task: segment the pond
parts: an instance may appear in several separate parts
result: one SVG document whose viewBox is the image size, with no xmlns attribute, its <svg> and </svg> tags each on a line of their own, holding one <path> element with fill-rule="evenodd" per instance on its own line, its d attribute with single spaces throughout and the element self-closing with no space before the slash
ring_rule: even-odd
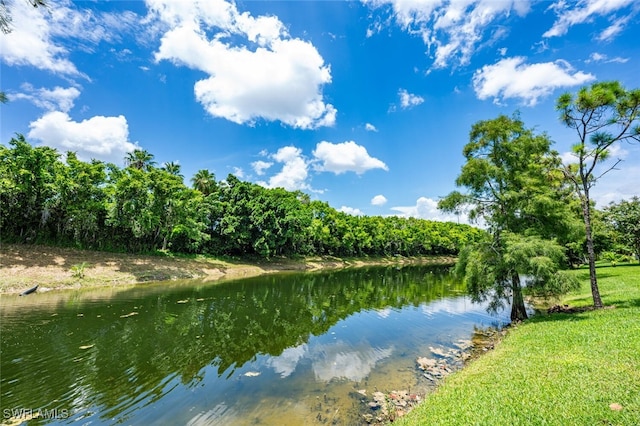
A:
<svg viewBox="0 0 640 426">
<path fill-rule="evenodd" d="M 489 317 L 484 306 L 471 303 L 460 284 L 442 267 L 411 266 L 402 268 L 380 267 L 317 273 L 278 274 L 221 283 L 164 283 L 121 290 L 45 293 L 25 297 L 3 296 L 0 301 L 1 376 L 0 403 L 3 421 L 20 425 L 20 420 L 32 418 L 29 424 L 50 424 L 219 425 L 243 425 L 362 424 L 367 414 L 377 408 L 370 406 L 374 392 L 404 391 L 421 396 L 434 385 L 416 366 L 417 357 L 431 358 L 471 337 L 476 329 L 502 325 L 508 321 L 508 311 Z"/>
</svg>

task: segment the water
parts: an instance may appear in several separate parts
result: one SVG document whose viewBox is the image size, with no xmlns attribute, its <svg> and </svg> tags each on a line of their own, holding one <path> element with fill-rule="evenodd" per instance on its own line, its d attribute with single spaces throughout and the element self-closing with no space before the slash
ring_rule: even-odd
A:
<svg viewBox="0 0 640 426">
<path fill-rule="evenodd" d="M 359 424 L 367 407 L 359 390 L 388 392 L 402 389 L 424 395 L 432 384 L 417 371 L 415 358 L 432 355 L 429 347 L 449 347 L 460 339 L 470 339 L 476 327 L 496 326 L 508 321 L 508 312 L 490 317 L 482 306 L 473 304 L 463 294 L 463 288 L 443 268 L 423 267 L 391 268 L 387 267 L 307 274 L 278 274 L 219 284 L 197 283 L 159 284 L 122 290 L 106 289 L 78 292 L 41 293 L 25 297 L 3 296 L 0 302 L 1 363 L 0 378 L 0 408 L 4 421 L 19 424 L 18 420 L 41 415 L 28 424 L 79 424 L 192 425 L 244 425 Z"/>
</svg>

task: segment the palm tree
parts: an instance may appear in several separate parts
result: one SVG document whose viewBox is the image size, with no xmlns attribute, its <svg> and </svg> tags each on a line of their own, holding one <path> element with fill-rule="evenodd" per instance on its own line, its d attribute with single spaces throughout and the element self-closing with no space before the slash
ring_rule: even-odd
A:
<svg viewBox="0 0 640 426">
<path fill-rule="evenodd" d="M 213 173 L 206 169 L 202 169 L 197 172 L 191 180 L 193 184 L 194 189 L 200 191 L 204 196 L 208 196 L 210 194 L 214 192 L 217 186 L 214 173 Z"/>
<path fill-rule="evenodd" d="M 177 162 L 172 161 L 170 162 L 165 162 L 163 166 L 163 170 L 164 170 L 170 174 L 178 177 L 183 178 L 183 175 L 180 173 L 181 169 L 181 165 Z"/>
<path fill-rule="evenodd" d="M 147 171 L 153 167 L 156 163 L 153 161 L 154 155 L 145 150 L 136 149 L 131 152 L 127 153 L 125 160 L 127 167 L 134 168 L 140 170 L 145 170 Z"/>
</svg>

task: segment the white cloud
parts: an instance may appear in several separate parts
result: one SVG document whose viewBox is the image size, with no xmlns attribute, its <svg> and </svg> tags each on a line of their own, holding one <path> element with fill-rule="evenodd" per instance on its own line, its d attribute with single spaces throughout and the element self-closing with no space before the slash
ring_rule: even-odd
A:
<svg viewBox="0 0 640 426">
<path fill-rule="evenodd" d="M 585 61 L 588 62 L 599 62 L 604 61 L 607 59 L 607 55 L 605 54 L 601 54 L 597 52 L 595 52 L 590 55 L 589 60 Z"/>
<path fill-rule="evenodd" d="M 595 52 L 590 55 L 589 59 L 585 60 L 586 63 L 596 62 L 613 63 L 625 63 L 629 61 L 629 58 L 625 58 L 619 57 L 609 58 L 606 54 L 602 54 L 597 52 Z"/>
<path fill-rule="evenodd" d="M 600 33 L 600 35 L 596 38 L 600 41 L 609 41 L 616 37 L 620 33 L 623 31 L 625 26 L 630 19 L 630 17 L 628 16 L 616 20 L 608 27 Z"/>
<path fill-rule="evenodd" d="M 576 154 L 571 151 L 568 151 L 561 154 L 560 153 L 560 158 L 563 165 L 568 165 L 577 163 L 578 159 L 576 155 Z"/>
<path fill-rule="evenodd" d="M 411 108 L 419 105 L 424 102 L 424 98 L 414 94 L 408 93 L 408 91 L 404 89 L 401 89 L 397 92 L 400 99 L 400 104 L 403 109 Z"/>
<path fill-rule="evenodd" d="M 530 5 L 528 0 L 434 0 L 430 1 L 418 0 L 362 0 L 373 9 L 390 10 L 393 18 L 402 29 L 413 35 L 420 36 L 434 59 L 433 68 L 443 68 L 451 64 L 467 65 L 471 57 L 481 45 L 488 45 L 485 40 L 496 41 L 505 35 L 504 28 L 494 24 L 499 18 L 507 19 L 514 11 L 519 17 L 528 14 Z M 382 25 L 378 20 L 368 32 L 368 36 L 380 31 Z"/>
<path fill-rule="evenodd" d="M 387 164 L 378 159 L 370 156 L 365 147 L 357 144 L 353 141 L 349 141 L 335 144 L 329 142 L 323 141 L 317 144 L 316 148 L 313 152 L 313 156 L 322 163 L 316 170 L 332 172 L 338 174 L 350 171 L 361 174 L 369 170 L 379 168 L 384 170 L 388 170 Z"/>
<path fill-rule="evenodd" d="M 283 378 L 290 376 L 295 370 L 299 362 L 308 355 L 308 344 L 303 344 L 298 346 L 286 348 L 279 356 L 272 357 L 267 360 L 267 365 L 271 367 Z"/>
<path fill-rule="evenodd" d="M 607 151 L 608 157 L 606 161 L 599 167 L 606 170 L 606 166 L 607 162 L 610 166 L 612 161 L 622 160 L 626 159 L 629 155 L 629 151 L 625 149 L 621 143 L 618 143 L 611 145 Z M 561 163 L 565 165 L 574 164 L 578 163 L 578 157 L 573 151 L 567 151 L 560 154 Z M 597 176 L 597 170 L 596 173 Z"/>
<path fill-rule="evenodd" d="M 424 197 L 419 197 L 414 206 L 404 206 L 392 207 L 391 210 L 398 212 L 397 216 L 406 217 L 412 217 L 430 220 L 456 222 L 469 224 L 469 220 L 466 214 L 457 215 L 450 213 L 445 213 L 437 208 L 438 202 L 430 198 Z"/>
<path fill-rule="evenodd" d="M 326 64 L 317 50 L 311 43 L 289 36 L 283 24 L 274 16 L 253 17 L 248 12 L 240 13 L 234 4 L 219 0 L 199 0 L 176 2 L 161 0 L 147 0 L 151 15 L 165 24 L 167 31 L 162 35 L 160 47 L 155 54 L 155 61 L 165 60 L 207 73 L 208 77 L 196 82 L 194 88 L 196 98 L 210 115 L 226 119 L 239 124 L 253 124 L 259 119 L 281 122 L 296 128 L 308 129 L 334 125 L 337 110 L 323 100 L 322 87 L 331 82 L 330 66 Z M 245 40 L 245 44 L 234 44 L 230 41 L 232 36 Z"/>
<path fill-rule="evenodd" d="M 316 144 L 316 148 L 312 153 L 313 159 L 309 159 L 304 155 L 301 149 L 294 146 L 281 147 L 274 155 L 263 150 L 259 154 L 274 161 L 265 161 L 259 160 L 250 164 L 257 175 L 265 175 L 265 170 L 273 166 L 274 162 L 282 164 L 282 169 L 267 180 L 261 180 L 256 183 L 269 188 L 281 187 L 290 190 L 309 190 L 315 192 L 324 192 L 311 188 L 309 181 L 309 168 L 313 163 L 315 171 L 322 172 L 330 172 L 339 174 L 351 171 L 361 174 L 368 170 L 378 168 L 388 170 L 387 166 L 381 161 L 370 156 L 364 147 L 359 145 L 352 141 L 336 144 L 324 141 Z"/>
<path fill-rule="evenodd" d="M 62 74 L 75 75 L 80 75 L 80 73 L 72 62 L 68 59 L 69 52 L 62 45 L 54 43 L 51 25 L 51 19 L 47 19 L 46 9 L 42 8 L 35 9 L 26 1 L 13 1 L 11 5 L 12 33 L 4 34 L 0 37 L 0 56 L 5 63 L 10 66 L 30 65 L 40 69 Z"/>
<path fill-rule="evenodd" d="M 378 309 L 377 308 L 376 313 L 378 317 L 385 319 L 389 317 L 389 316 L 395 311 L 390 308 L 386 307 L 388 308 Z"/>
<path fill-rule="evenodd" d="M 257 183 L 266 187 L 271 188 L 281 187 L 290 191 L 296 190 L 311 189 L 307 181 L 308 175 L 308 162 L 302 154 L 302 150 L 293 146 L 288 146 L 280 148 L 275 154 L 270 157 L 277 162 L 283 164 L 282 170 L 270 178 L 268 182 L 261 181 Z"/>
<path fill-rule="evenodd" d="M 486 65 L 474 73 L 473 80 L 474 89 L 478 98 L 483 100 L 489 98 L 494 98 L 494 102 L 500 102 L 509 99 L 520 99 L 526 106 L 534 106 L 540 98 L 548 96 L 556 89 L 576 86 L 594 80 L 596 76 L 580 71 L 574 71 L 570 65 L 565 61 L 560 60 L 553 62 L 526 64 L 524 57 L 504 58 L 493 65 Z"/>
<path fill-rule="evenodd" d="M 629 151 L 624 148 L 622 144 L 623 143 L 615 143 L 609 147 L 608 152 L 609 158 L 614 159 L 625 159 L 629 155 Z"/>
<path fill-rule="evenodd" d="M 270 168 L 273 164 L 272 162 L 267 162 L 260 160 L 251 163 L 251 165 L 256 174 L 260 176 L 264 174 L 266 169 Z"/>
<path fill-rule="evenodd" d="M 24 99 L 29 101 L 40 108 L 50 111 L 57 111 L 68 112 L 74 105 L 75 99 L 80 95 L 80 91 L 74 87 L 64 88 L 57 86 L 52 89 L 47 89 L 43 88 L 35 89 L 31 84 L 24 84 L 22 87 L 25 93 L 19 93 L 11 95 L 13 99 Z"/>
<path fill-rule="evenodd" d="M 345 379 L 356 382 L 360 382 L 369 375 L 377 363 L 382 360 L 389 357 L 393 353 L 394 347 L 382 348 L 365 345 L 355 345 L 338 339 L 335 343 L 319 345 L 315 346 L 311 355 L 312 361 L 312 367 L 317 381 L 328 382 L 335 379 Z"/>
<path fill-rule="evenodd" d="M 624 148 L 619 142 L 615 144 L 611 145 L 607 151 L 608 157 L 607 161 L 612 161 L 623 160 L 627 158 L 630 152 Z M 564 165 L 574 164 L 578 162 L 578 156 L 571 151 L 568 151 L 560 154 L 560 159 Z M 600 167 L 606 169 L 606 162 Z"/>
<path fill-rule="evenodd" d="M 384 348 L 372 347 L 367 344 L 354 344 L 341 340 L 326 344 L 303 344 L 299 346 L 286 349 L 279 356 L 269 359 L 266 364 L 273 369 L 284 378 L 290 376 L 296 369 L 299 364 L 305 360 L 311 361 L 312 369 L 317 380 L 324 382 L 329 382 L 335 379 L 345 379 L 358 382 L 368 376 L 378 362 L 390 356 L 393 352 L 393 347 Z"/>
<path fill-rule="evenodd" d="M 611 202 L 618 202 L 624 199 L 628 199 L 634 196 L 640 196 L 640 189 L 637 183 L 640 182 L 640 162 L 636 159 L 640 158 L 640 147 L 636 144 L 624 144 L 618 143 L 612 145 L 608 151 L 609 156 L 607 160 L 597 166 L 594 170 L 594 176 L 600 176 L 611 167 L 619 160 L 623 160 L 612 170 L 603 175 L 595 184 L 591 190 L 591 199 L 596 202 L 598 208 L 602 208 Z M 560 156 L 564 165 L 577 163 L 577 157 L 571 152 L 564 152 Z"/>
<path fill-rule="evenodd" d="M 361 216 L 365 214 L 359 209 L 346 206 L 341 206 L 338 210 L 339 211 L 350 215 L 357 216 Z"/>
<path fill-rule="evenodd" d="M 627 200 L 634 196 L 640 196 L 640 190 L 637 183 L 640 182 L 640 165 L 628 165 L 623 163 L 616 168 L 620 170 L 611 171 L 600 180 L 594 186 L 591 191 L 591 197 L 596 203 L 598 208 L 602 208 L 612 202 L 618 202 L 624 199 Z"/>
<path fill-rule="evenodd" d="M 634 0 L 582 0 L 576 3 L 560 0 L 549 7 L 557 13 L 557 19 L 551 28 L 543 34 L 543 37 L 552 37 L 561 36 L 567 33 L 570 27 L 579 24 L 590 22 L 597 16 L 607 17 L 634 4 Z M 598 37 L 602 40 L 608 40 L 612 38 L 620 32 L 631 16 L 636 13 L 631 10 L 630 15 L 614 20 L 614 23 Z"/>
<path fill-rule="evenodd" d="M 121 115 L 116 117 L 96 116 L 80 122 L 73 121 L 66 112 L 54 111 L 46 114 L 30 124 L 29 137 L 40 141 L 44 144 L 55 148 L 63 152 L 70 151 L 77 152 L 79 158 L 86 161 L 93 158 L 116 163 L 121 163 L 126 153 L 139 147 L 128 141 L 128 125 L 125 117 Z"/>
<path fill-rule="evenodd" d="M 378 130 L 374 125 L 370 123 L 366 123 L 365 126 L 365 130 L 373 132 L 378 132 Z"/>
<path fill-rule="evenodd" d="M 244 171 L 242 168 L 238 167 L 233 167 L 233 175 L 240 179 L 243 179 L 245 176 Z"/>
<path fill-rule="evenodd" d="M 386 204 L 387 200 L 385 196 L 380 194 L 375 196 L 371 199 L 371 204 L 375 206 L 381 206 L 385 204 Z"/>
<path fill-rule="evenodd" d="M 49 3 L 49 7 L 32 8 L 29 1 L 16 0 L 11 2 L 12 32 L 0 36 L 0 57 L 8 66 L 29 66 L 59 74 L 85 77 L 69 59 L 69 53 L 65 41 L 72 39 L 75 48 L 90 51 L 100 42 L 118 40 L 123 32 L 129 30 L 139 19 L 132 11 L 119 14 L 111 13 L 98 13 L 93 11 L 77 9 L 77 3 L 65 0 Z"/>
</svg>

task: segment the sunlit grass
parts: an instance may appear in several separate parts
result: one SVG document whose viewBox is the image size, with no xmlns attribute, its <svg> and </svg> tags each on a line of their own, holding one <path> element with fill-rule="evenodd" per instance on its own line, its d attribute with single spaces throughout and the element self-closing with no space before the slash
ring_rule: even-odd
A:
<svg viewBox="0 0 640 426">
<path fill-rule="evenodd" d="M 640 425 L 640 265 L 622 265 L 615 267 L 598 267 L 599 286 L 604 303 L 614 308 L 570 314 L 541 314 L 511 330 L 501 344 L 494 350 L 469 365 L 459 373 L 451 376 L 439 390 L 430 396 L 400 423 L 408 425 Z M 592 303 L 587 270 L 577 270 L 577 274 L 583 283 L 581 290 L 564 298 L 561 302 L 574 306 L 587 306 Z M 621 410 L 612 409 L 610 404 L 620 404 Z"/>
</svg>

